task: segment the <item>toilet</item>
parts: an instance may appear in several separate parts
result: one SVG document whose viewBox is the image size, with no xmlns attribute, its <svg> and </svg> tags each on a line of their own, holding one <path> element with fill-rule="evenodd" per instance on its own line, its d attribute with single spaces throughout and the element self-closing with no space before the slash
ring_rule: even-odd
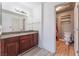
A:
<svg viewBox="0 0 79 59">
<path fill-rule="evenodd" d="M 64 32 L 64 40 L 66 45 L 69 45 L 70 40 L 71 42 L 70 36 L 71 38 L 71 32 Z"/>
</svg>

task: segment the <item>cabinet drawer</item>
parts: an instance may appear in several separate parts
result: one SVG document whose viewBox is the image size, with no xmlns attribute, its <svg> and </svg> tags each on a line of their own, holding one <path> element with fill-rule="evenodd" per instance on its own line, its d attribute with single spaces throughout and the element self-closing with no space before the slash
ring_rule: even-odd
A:
<svg viewBox="0 0 79 59">
<path fill-rule="evenodd" d="M 20 39 L 28 39 L 30 37 L 25 35 L 24 36 L 20 36 Z"/>
<path fill-rule="evenodd" d="M 28 35 L 26 35 L 20 36 L 20 39 L 31 39 L 32 38 L 32 34 Z"/>
<path fill-rule="evenodd" d="M 5 43 L 9 43 L 18 41 L 18 37 L 13 37 L 5 39 Z"/>
</svg>

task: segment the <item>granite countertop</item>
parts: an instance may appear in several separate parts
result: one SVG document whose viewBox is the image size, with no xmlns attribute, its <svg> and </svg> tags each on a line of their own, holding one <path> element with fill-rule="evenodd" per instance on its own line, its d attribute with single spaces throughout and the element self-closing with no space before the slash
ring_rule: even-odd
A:
<svg viewBox="0 0 79 59">
<path fill-rule="evenodd" d="M 13 37 L 17 36 L 26 35 L 30 34 L 37 33 L 37 31 L 26 31 L 28 32 L 24 32 L 16 33 L 11 33 L 7 34 L 9 33 L 5 34 L 2 34 L 0 37 L 0 39 L 3 39 Z"/>
</svg>

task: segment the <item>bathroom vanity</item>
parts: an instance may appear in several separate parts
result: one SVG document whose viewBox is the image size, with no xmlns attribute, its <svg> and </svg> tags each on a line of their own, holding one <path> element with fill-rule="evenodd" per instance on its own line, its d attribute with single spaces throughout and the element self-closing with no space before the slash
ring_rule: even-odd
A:
<svg viewBox="0 0 79 59">
<path fill-rule="evenodd" d="M 15 56 L 20 54 L 24 52 L 37 45 L 38 43 L 38 32 L 36 31 L 32 31 L 30 32 L 16 33 L 11 33 L 13 34 L 9 33 L 11 34 L 5 34 L 1 35 L 0 40 L 0 55 L 3 56 Z"/>
</svg>

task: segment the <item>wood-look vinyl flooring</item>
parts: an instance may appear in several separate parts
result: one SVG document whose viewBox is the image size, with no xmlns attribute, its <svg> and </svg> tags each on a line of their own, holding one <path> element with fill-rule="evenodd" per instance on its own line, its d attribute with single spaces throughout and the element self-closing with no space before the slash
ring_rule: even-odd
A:
<svg viewBox="0 0 79 59">
<path fill-rule="evenodd" d="M 66 44 L 62 41 L 57 41 L 56 45 L 57 43 L 56 48 L 56 56 L 75 56 L 74 48 L 73 44 L 68 45 L 70 46 L 64 45 Z"/>
<path fill-rule="evenodd" d="M 52 56 L 52 54 L 48 51 L 45 49 L 37 47 L 33 47 L 30 51 L 27 52 L 27 51 L 19 55 L 20 56 Z"/>
<path fill-rule="evenodd" d="M 54 54 L 51 53 L 47 50 L 42 48 L 36 47 L 38 46 L 34 47 L 27 52 L 27 51 L 19 55 L 20 56 L 75 56 L 74 49 L 73 45 L 68 45 L 70 46 L 64 45 L 66 44 L 62 41 L 57 41 L 56 46 L 56 53 Z"/>
</svg>

